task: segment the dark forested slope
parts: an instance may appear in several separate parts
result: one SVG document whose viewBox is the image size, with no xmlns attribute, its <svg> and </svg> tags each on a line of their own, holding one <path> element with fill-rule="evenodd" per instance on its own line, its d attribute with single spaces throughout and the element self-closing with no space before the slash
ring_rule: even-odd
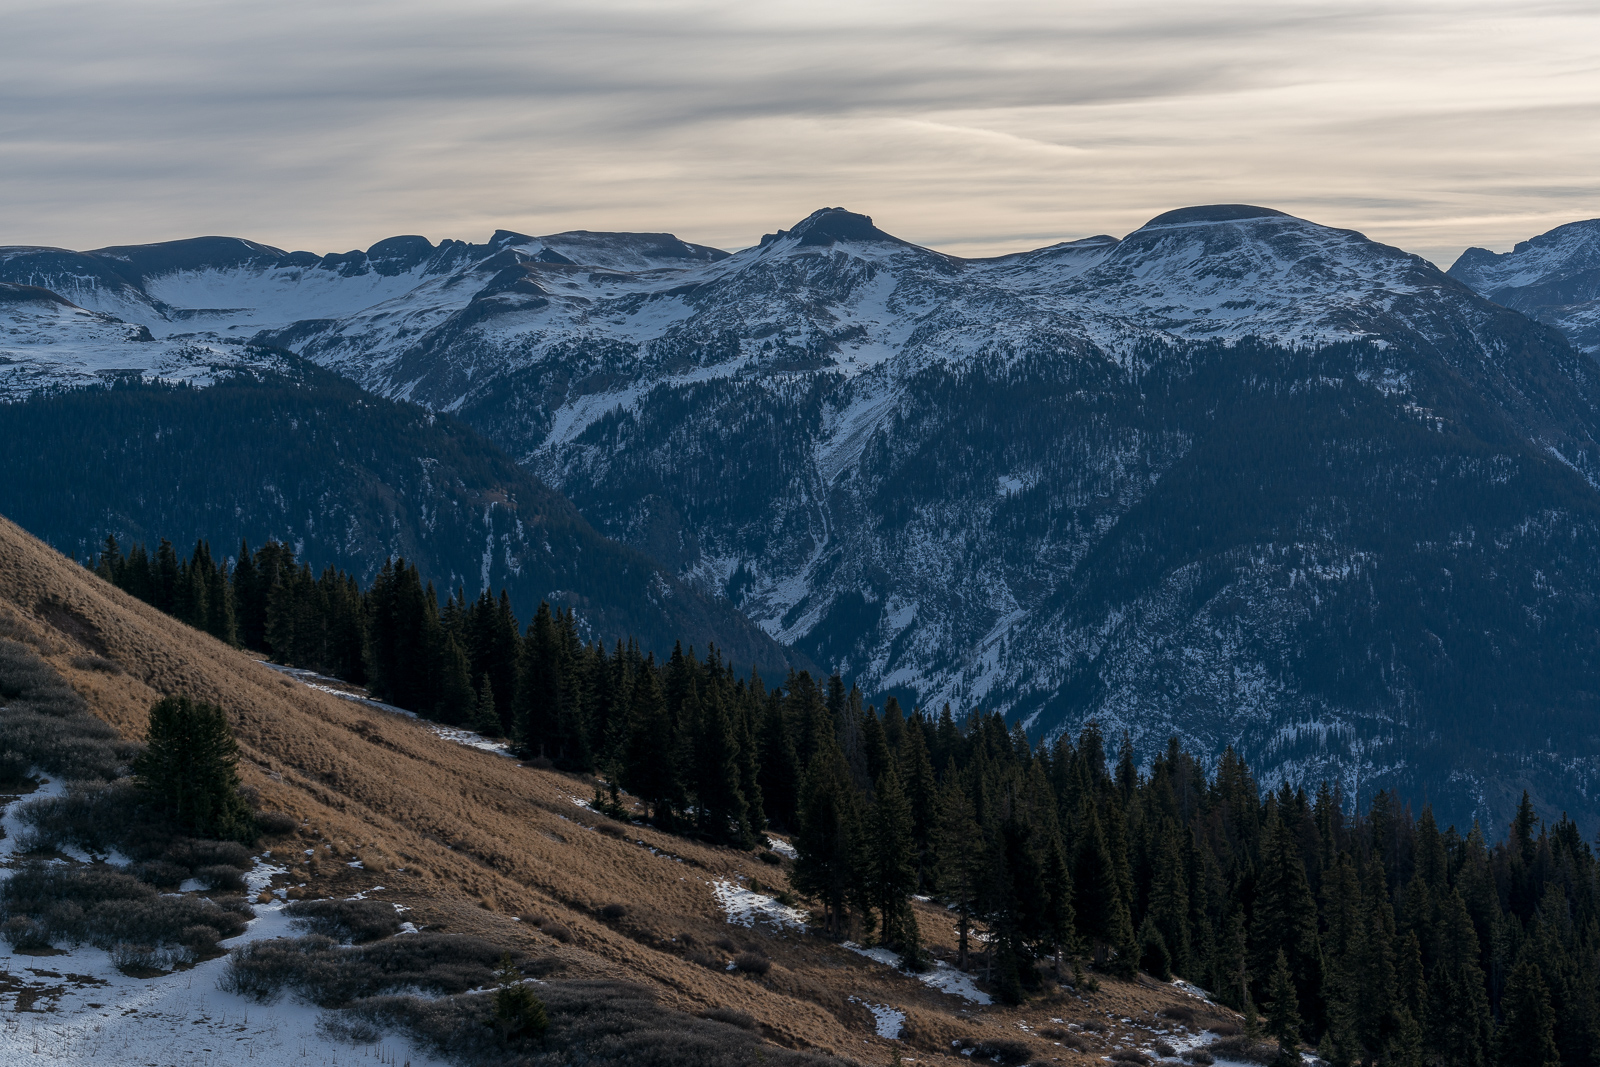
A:
<svg viewBox="0 0 1600 1067">
<path fill-rule="evenodd" d="M 446 415 L 375 397 L 325 371 L 303 364 L 287 375 L 241 373 L 206 390 L 131 382 L 0 406 L 0 440 L 7 442 L 6 477 L 0 480 L 0 512 L 70 555 L 86 558 L 111 534 L 126 544 L 169 536 L 181 546 L 206 538 L 221 554 L 233 554 L 241 534 L 256 545 L 274 537 L 315 567 L 335 565 L 369 581 L 389 556 L 404 556 L 441 589 L 509 589 L 519 604 L 545 600 L 572 607 L 591 636 L 607 638 L 636 633 L 647 648 L 669 649 L 674 638 L 717 644 L 731 660 L 781 670 L 790 655 L 736 611 L 693 591 L 642 554 L 598 535 L 563 496 L 545 486 L 473 431 Z"/>
</svg>

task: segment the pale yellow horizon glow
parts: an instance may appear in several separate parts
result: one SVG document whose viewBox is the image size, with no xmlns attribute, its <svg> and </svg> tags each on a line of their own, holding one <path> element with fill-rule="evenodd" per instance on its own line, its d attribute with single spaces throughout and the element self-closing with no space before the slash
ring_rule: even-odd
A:
<svg viewBox="0 0 1600 1067">
<path fill-rule="evenodd" d="M 1600 10 L 1591 4 L 1389 3 L 738 3 L 364 2 L 344 4 L 86 3 L 7 3 L 0 80 L 0 242 L 85 248 L 221 233 L 316 252 L 347 251 L 399 233 L 482 241 L 497 226 L 538 234 L 570 229 L 670 231 L 698 243 L 738 249 L 822 206 L 849 206 L 898 236 L 962 256 L 999 254 L 1100 233 L 1122 236 L 1161 211 L 1202 203 L 1252 202 L 1361 232 L 1447 265 L 1470 244 L 1501 250 L 1561 223 L 1600 216 Z"/>
</svg>

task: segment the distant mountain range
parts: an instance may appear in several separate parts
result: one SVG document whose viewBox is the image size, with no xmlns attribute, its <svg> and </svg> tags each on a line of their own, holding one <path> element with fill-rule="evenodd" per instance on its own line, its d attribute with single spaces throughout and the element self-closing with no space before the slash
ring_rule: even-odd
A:
<svg viewBox="0 0 1600 1067">
<path fill-rule="evenodd" d="M 1354 794 L 1394 783 L 1457 818 L 1500 821 L 1525 785 L 1542 804 L 1600 821 L 1600 748 L 1594 675 L 1600 664 L 1600 383 L 1591 340 L 1596 222 L 1560 228 L 1503 256 L 1471 250 L 1446 274 L 1415 255 L 1265 208 L 1225 205 L 1166 212 L 1121 240 L 1106 235 L 988 260 L 959 259 L 897 239 L 845 209 L 824 209 L 732 256 L 661 234 L 496 234 L 484 245 L 392 237 L 363 253 L 318 257 L 221 237 L 82 253 L 50 249 L 0 249 L 0 276 L 22 295 L 1 306 L 27 342 L 0 345 L 0 389 L 10 393 L 132 372 L 202 382 L 297 355 L 351 378 L 371 393 L 458 415 L 563 494 L 600 532 L 643 551 L 703 596 L 737 607 L 770 635 L 869 690 L 925 704 L 993 708 L 1045 736 L 1094 718 L 1147 747 L 1172 732 L 1209 751 L 1238 746 L 1267 780 L 1336 778 Z"/>
</svg>

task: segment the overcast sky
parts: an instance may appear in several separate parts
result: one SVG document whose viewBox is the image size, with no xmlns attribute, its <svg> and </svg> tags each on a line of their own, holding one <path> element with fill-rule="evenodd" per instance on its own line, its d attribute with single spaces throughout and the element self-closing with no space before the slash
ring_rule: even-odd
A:
<svg viewBox="0 0 1600 1067">
<path fill-rule="evenodd" d="M 959 254 L 991 254 L 1106 232 L 1121 236 L 1167 208 L 1243 201 L 1362 231 L 1447 265 L 1468 244 L 1500 249 L 1566 221 L 1600 216 L 1600 5 L 1593 3 L 1431 3 L 977 2 L 614 2 L 343 0 L 199 3 L 0 0 L 0 241 L 84 248 L 210 234 L 240 235 L 291 249 L 344 252 L 402 232 L 482 241 L 496 226 L 540 234 L 575 228 L 661 230 L 724 248 L 742 247 L 822 206 L 849 206 L 899 236 Z"/>
</svg>

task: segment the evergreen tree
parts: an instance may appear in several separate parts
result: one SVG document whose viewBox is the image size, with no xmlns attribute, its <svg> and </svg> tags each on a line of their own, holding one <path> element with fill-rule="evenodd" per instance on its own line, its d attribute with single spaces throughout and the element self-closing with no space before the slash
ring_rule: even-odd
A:
<svg viewBox="0 0 1600 1067">
<path fill-rule="evenodd" d="M 739 739 L 734 722 L 716 686 L 710 684 L 704 697 L 697 701 L 699 706 L 698 739 L 694 747 L 696 770 L 693 788 L 696 800 L 697 827 L 715 842 L 748 849 L 755 841 L 748 818 L 746 802 L 740 787 L 741 779 Z"/>
<path fill-rule="evenodd" d="M 622 785 L 649 806 L 654 824 L 665 829 L 671 828 L 674 820 L 673 802 L 682 791 L 677 768 L 671 760 L 662 758 L 662 752 L 671 752 L 675 745 L 674 728 L 669 716 L 653 662 L 648 659 L 639 672 L 632 690 L 628 713 L 628 729 L 622 773 Z"/>
<path fill-rule="evenodd" d="M 495 1026 L 503 1040 L 512 1040 L 542 1037 L 548 1029 L 549 1021 L 545 1005 L 535 994 L 506 952 L 495 972 L 496 989 L 493 995 L 493 1010 Z"/>
<path fill-rule="evenodd" d="M 798 855 L 789 881 L 797 891 L 820 900 L 824 909 L 825 928 L 831 936 L 842 937 L 848 932 L 847 905 L 862 866 L 860 848 L 861 829 L 856 791 L 841 750 L 830 741 L 814 755 L 802 785 L 798 829 L 793 841 Z"/>
<path fill-rule="evenodd" d="M 908 899 L 918 886 L 915 859 L 914 822 L 910 805 L 894 767 L 886 766 L 876 785 L 869 823 L 869 847 L 866 853 L 868 895 L 879 916 L 881 942 L 901 953 L 907 966 L 913 969 L 921 968 L 921 943 L 916 918 Z"/>
<path fill-rule="evenodd" d="M 470 725 L 473 730 L 486 738 L 496 738 L 504 735 L 490 676 L 486 672 L 483 676 L 473 704 L 473 715 Z"/>
<path fill-rule="evenodd" d="M 1555 1039 L 1554 1022 L 1548 987 L 1538 969 L 1530 960 L 1522 960 L 1511 973 L 1502 1000 L 1503 1023 L 1495 1036 L 1497 1067 L 1561 1067 L 1561 1060 Z"/>
<path fill-rule="evenodd" d="M 1297 1064 L 1300 1031 L 1302 1024 L 1295 981 L 1285 952 L 1280 949 L 1276 955 L 1265 993 L 1267 1006 L 1266 1032 L 1279 1042 L 1279 1062 Z"/>
<path fill-rule="evenodd" d="M 240 792 L 236 769 L 238 750 L 224 711 L 216 705 L 192 701 L 184 695 L 160 699 L 150 711 L 145 750 L 136 757 L 133 768 L 138 784 L 164 814 L 186 830 L 200 836 L 249 841 L 255 837 L 254 817 Z"/>
<path fill-rule="evenodd" d="M 952 760 L 947 767 L 941 792 L 936 840 L 936 887 L 956 907 L 958 924 L 958 968 L 965 971 L 968 967 L 970 935 L 984 875 L 982 833 L 977 823 L 973 807 Z"/>
</svg>

